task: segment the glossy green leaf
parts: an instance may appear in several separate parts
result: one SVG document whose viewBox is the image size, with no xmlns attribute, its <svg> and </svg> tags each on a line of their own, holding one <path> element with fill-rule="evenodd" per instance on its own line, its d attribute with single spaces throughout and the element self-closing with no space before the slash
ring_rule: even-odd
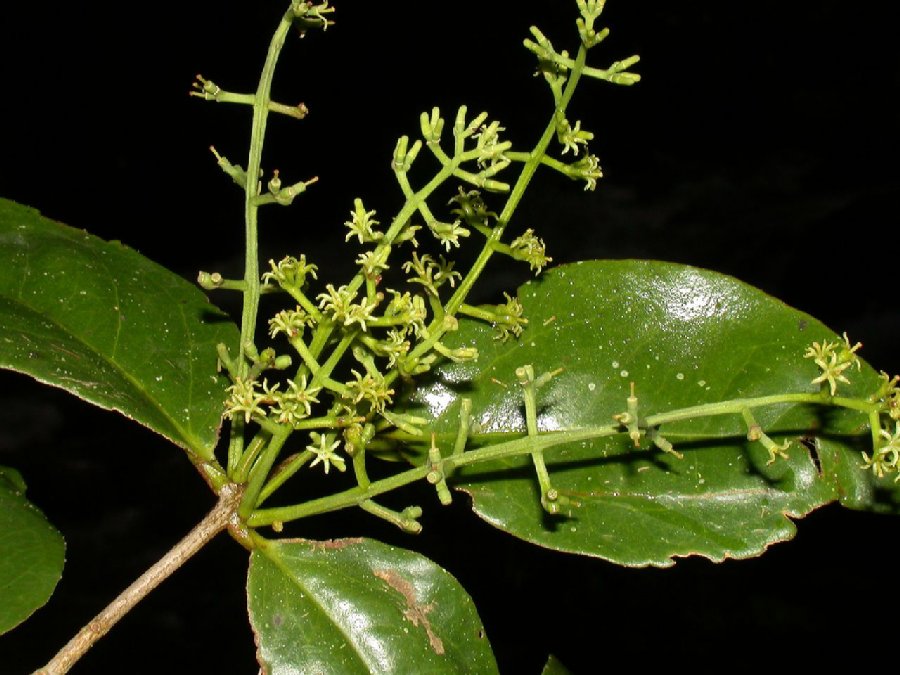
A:
<svg viewBox="0 0 900 675">
<path fill-rule="evenodd" d="M 205 295 L 185 280 L 121 244 L 106 241 L 41 216 L 36 210 L 0 199 L 0 367 L 23 372 L 43 382 L 64 389 L 100 407 L 117 410 L 204 458 L 209 458 L 217 439 L 226 382 L 217 372 L 216 343 L 237 344 L 237 328 L 208 303 Z"/>
<path fill-rule="evenodd" d="M 251 555 L 248 583 L 249 612 L 258 647 L 258 658 L 265 674 L 312 673 L 349 675 L 361 673 L 497 673 L 491 648 L 471 599 L 451 575 L 422 555 L 366 539 L 346 539 L 326 542 L 296 540 L 272 542 Z"/>
<path fill-rule="evenodd" d="M 51 526 L 42 513 L 24 497 L 25 484 L 20 475 L 14 470 L 0 466 L 0 634 L 5 633 L 19 624 L 47 602 L 61 576 L 64 563 L 65 544 L 59 532 Z"/>
<path fill-rule="evenodd" d="M 496 341 L 490 327 L 471 321 L 462 322 L 450 345 L 476 345 L 481 355 L 476 363 L 443 365 L 432 381 L 415 392 L 413 412 L 433 418 L 432 429 L 448 448 L 458 427 L 460 397 L 473 399 L 471 448 L 520 436 L 525 430 L 523 395 L 514 370 L 530 363 L 537 374 L 564 369 L 538 392 L 538 426 L 541 431 L 564 431 L 613 424 L 612 415 L 625 411 L 631 383 L 635 383 L 640 413 L 645 416 L 717 401 L 792 392 L 816 392 L 817 367 L 802 355 L 812 341 L 841 339 L 816 320 L 732 278 L 690 267 L 654 262 L 608 261 L 562 266 L 521 287 L 519 295 L 530 324 L 518 340 Z M 714 560 L 759 555 L 768 545 L 794 536 L 793 520 L 836 498 L 858 507 L 872 507 L 875 496 L 897 493 L 874 491 L 872 477 L 861 470 L 859 450 L 849 448 L 850 441 L 868 442 L 867 419 L 858 413 L 784 404 L 755 411 L 756 419 L 769 434 L 794 439 L 789 459 L 767 465 L 768 454 L 760 443 L 746 440 L 747 428 L 740 415 L 722 415 L 664 425 L 660 431 L 685 457 L 680 460 L 651 448 L 635 449 L 625 434 L 559 446 L 545 453 L 553 485 L 575 504 L 563 516 L 551 517 L 541 509 L 536 477 L 528 456 L 466 467 L 453 476 L 452 483 L 472 496 L 474 510 L 489 523 L 531 542 L 554 549 L 596 556 L 624 565 L 670 565 L 676 556 L 701 555 Z M 847 373 L 853 384 L 842 391 L 865 397 L 877 388 L 878 375 L 868 367 Z M 818 430 L 827 434 L 820 459 L 796 440 Z"/>
</svg>

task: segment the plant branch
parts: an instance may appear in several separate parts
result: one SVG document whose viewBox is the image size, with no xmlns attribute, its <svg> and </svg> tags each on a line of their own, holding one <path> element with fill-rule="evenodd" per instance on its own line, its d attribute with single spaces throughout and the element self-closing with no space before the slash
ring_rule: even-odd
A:
<svg viewBox="0 0 900 675">
<path fill-rule="evenodd" d="M 86 625 L 42 668 L 33 675 L 59 675 L 65 673 L 133 607 L 180 567 L 216 535 L 228 526 L 240 499 L 242 490 L 239 486 L 230 483 L 222 487 L 217 504 L 191 531 L 162 558 L 127 588 L 111 603 Z"/>
<path fill-rule="evenodd" d="M 254 100 L 250 150 L 246 172 L 245 197 L 245 260 L 244 295 L 241 329 L 241 352 L 249 345 L 254 344 L 260 291 L 260 282 L 258 252 L 258 212 L 259 180 L 267 120 L 270 109 L 272 82 L 276 65 L 294 18 L 293 12 L 289 9 L 283 17 L 271 41 Z M 245 376 L 249 367 L 242 357 L 239 362 L 239 375 Z"/>
<path fill-rule="evenodd" d="M 448 475 L 458 468 L 467 465 L 503 459 L 551 449 L 558 446 L 628 433 L 621 423 L 607 425 L 541 433 L 523 437 L 521 433 L 514 434 L 517 438 L 442 458 L 438 467 L 425 464 L 372 483 L 363 488 L 358 486 L 345 491 L 299 504 L 254 511 L 247 519 L 247 525 L 254 528 L 276 522 L 285 522 L 359 505 L 368 500 L 426 477 L 436 467 Z M 868 414 L 877 405 L 869 401 L 844 397 L 830 397 L 821 393 L 794 393 L 738 399 L 699 405 L 647 416 L 640 425 L 641 434 L 660 425 L 680 421 L 729 414 L 740 415 L 746 410 L 782 404 L 806 404 L 831 406 L 849 409 Z M 406 438 L 407 441 L 422 440 L 417 438 Z"/>
</svg>

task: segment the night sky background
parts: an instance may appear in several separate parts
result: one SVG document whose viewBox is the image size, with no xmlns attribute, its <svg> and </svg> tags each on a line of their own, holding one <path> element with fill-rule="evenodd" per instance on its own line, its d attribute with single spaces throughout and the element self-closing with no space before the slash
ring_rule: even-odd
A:
<svg viewBox="0 0 900 675">
<path fill-rule="evenodd" d="M 586 81 L 569 115 L 591 130 L 606 175 L 594 193 L 549 172 L 541 172 L 512 225 L 536 228 L 557 263 L 594 258 L 650 258 L 691 264 L 735 275 L 865 343 L 863 355 L 877 369 L 900 372 L 895 235 L 900 185 L 896 96 L 900 87 L 899 44 L 879 2 L 683 0 L 679 2 L 610 0 L 602 21 L 613 33 L 590 57 L 596 67 L 638 52 L 643 82 L 631 89 Z M 285 0 L 127 3 L 98 0 L 79 3 L 0 3 L 0 195 L 35 206 L 48 216 L 126 244 L 191 279 L 199 269 L 241 275 L 241 193 L 218 168 L 207 148 L 212 144 L 236 163 L 245 163 L 249 110 L 190 99 L 186 92 L 198 71 L 229 91 L 251 91 Z M 796 539 L 750 561 L 683 560 L 670 570 L 634 570 L 537 549 L 496 531 L 467 513 L 465 498 L 448 509 L 428 508 L 424 533 L 414 540 L 366 516 L 311 521 L 305 537 L 365 535 L 421 551 L 451 571 L 474 596 L 504 673 L 537 673 L 551 651 L 577 673 L 600 672 L 619 662 L 638 669 L 751 672 L 768 665 L 816 667 L 852 652 L 864 668 L 881 636 L 873 617 L 895 599 L 893 546 L 900 520 L 827 507 L 801 521 Z M 275 98 L 309 105 L 307 121 L 272 117 L 265 165 L 296 181 L 316 174 L 321 181 L 290 208 L 263 211 L 263 259 L 304 252 L 340 280 L 351 268 L 342 224 L 357 195 L 385 215 L 401 203 L 388 163 L 398 135 L 418 135 L 418 114 L 438 104 L 451 119 L 458 104 L 492 113 L 522 150 L 538 136 L 550 112 L 550 95 L 521 42 L 531 24 L 539 25 L 556 46 L 576 50 L 575 1 L 342 2 L 330 31 L 289 42 L 275 84 Z M 0 672 L 29 673 L 190 528 L 213 503 L 208 491 L 181 455 L 147 430 L 18 375 L 0 372 L 0 463 L 21 469 L 33 499 L 67 538 L 67 565 L 56 595 L 30 621 L 0 639 Z M 75 673 L 257 672 L 243 596 L 246 553 L 223 535 L 150 596 L 74 669 Z M 499 268 L 477 291 L 485 303 L 524 280 L 528 270 Z"/>
</svg>

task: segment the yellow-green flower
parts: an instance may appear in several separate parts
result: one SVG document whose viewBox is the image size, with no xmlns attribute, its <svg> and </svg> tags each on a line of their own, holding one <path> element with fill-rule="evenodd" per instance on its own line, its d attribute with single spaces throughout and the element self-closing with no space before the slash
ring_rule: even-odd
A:
<svg viewBox="0 0 900 675">
<path fill-rule="evenodd" d="M 311 432 L 311 437 L 313 444 L 306 446 L 306 449 L 315 454 L 315 458 L 310 465 L 311 468 L 321 463 L 326 474 L 328 474 L 332 464 L 341 472 L 346 470 L 345 460 L 334 452 L 340 444 L 340 441 L 334 440 L 332 435 L 320 434 L 316 432 Z"/>
<path fill-rule="evenodd" d="M 855 352 L 862 347 L 861 342 L 851 346 L 848 336 L 844 332 L 843 337 L 843 343 L 838 342 L 832 343 L 825 340 L 821 343 L 815 342 L 808 348 L 804 355 L 805 358 L 811 358 L 822 371 L 820 375 L 812 380 L 813 384 L 828 384 L 831 396 L 836 395 L 838 382 L 850 384 L 850 380 L 844 374 L 850 367 L 855 365 L 859 371 L 861 363 Z"/>
</svg>

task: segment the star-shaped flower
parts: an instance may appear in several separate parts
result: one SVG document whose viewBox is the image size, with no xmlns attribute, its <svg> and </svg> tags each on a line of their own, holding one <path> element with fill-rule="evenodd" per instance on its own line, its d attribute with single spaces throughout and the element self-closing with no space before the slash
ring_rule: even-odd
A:
<svg viewBox="0 0 900 675">
<path fill-rule="evenodd" d="M 316 456 L 309 467 L 313 467 L 321 462 L 327 475 L 332 464 L 341 472 L 346 470 L 345 460 L 334 452 L 340 446 L 340 441 L 332 440 L 334 436 L 313 432 L 310 434 L 313 444 L 305 447 Z"/>
</svg>

